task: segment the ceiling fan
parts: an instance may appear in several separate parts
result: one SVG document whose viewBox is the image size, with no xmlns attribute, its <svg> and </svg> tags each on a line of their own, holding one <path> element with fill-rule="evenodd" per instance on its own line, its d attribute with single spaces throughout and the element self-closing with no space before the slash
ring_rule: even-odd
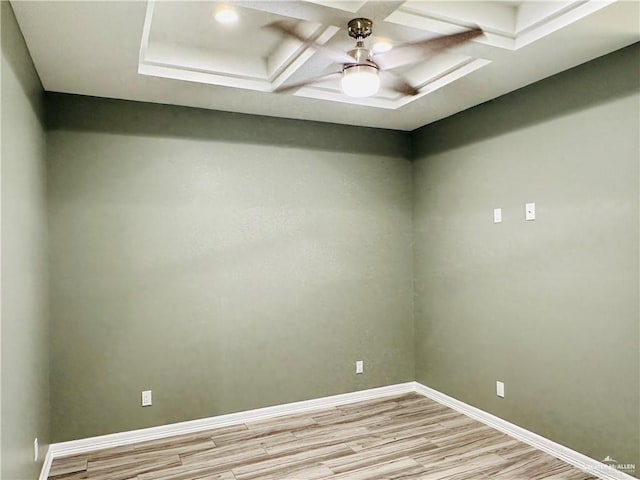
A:
<svg viewBox="0 0 640 480">
<path fill-rule="evenodd" d="M 343 64 L 341 71 L 332 73 L 275 89 L 276 93 L 289 91 L 310 84 L 341 78 L 341 86 L 344 93 L 352 97 L 368 97 L 376 94 L 382 81 L 389 89 L 407 96 L 416 96 L 420 92 L 401 75 L 391 70 L 399 67 L 415 63 L 429 55 L 438 53 L 473 39 L 483 34 L 483 30 L 478 27 L 462 32 L 399 45 L 386 52 L 377 53 L 365 46 L 364 40 L 372 34 L 373 22 L 366 18 L 355 18 L 348 22 L 348 35 L 356 40 L 355 48 L 347 52 L 328 46 L 319 44 L 310 38 L 305 38 L 291 25 L 281 21 L 275 22 L 265 26 L 296 39 L 326 55 L 337 63 Z"/>
</svg>

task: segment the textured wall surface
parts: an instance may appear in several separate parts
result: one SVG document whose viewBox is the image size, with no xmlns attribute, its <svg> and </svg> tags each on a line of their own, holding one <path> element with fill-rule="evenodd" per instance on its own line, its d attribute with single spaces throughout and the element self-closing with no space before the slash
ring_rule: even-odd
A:
<svg viewBox="0 0 640 480">
<path fill-rule="evenodd" d="M 2 464 L 0 476 L 3 480 L 28 480 L 36 478 L 49 440 L 49 367 L 47 293 L 45 178 L 45 133 L 42 123 L 42 89 L 9 3 L 4 1 L 0 3 L 2 56 L 1 203 L 2 223 L 1 252 L 2 293 L 1 386 Z M 40 443 L 40 462 L 34 462 L 34 440 L 37 436 Z"/>
<path fill-rule="evenodd" d="M 360 129 L 337 129 L 323 140 L 324 125 L 298 122 L 295 138 L 281 135 L 278 120 L 238 116 L 184 109 L 54 95 L 48 108 L 56 113 L 48 137 L 52 334 L 52 401 L 54 441 L 59 441 L 174 422 L 408 381 L 414 379 L 411 223 L 411 163 L 398 155 L 407 145 L 407 134 L 378 131 L 378 138 Z M 218 125 L 209 135 L 196 130 L 180 131 L 180 126 L 193 121 L 192 114 L 202 119 L 194 124 Z M 137 113 L 145 131 L 122 132 L 121 124 Z M 154 406 L 140 408 L 140 390 L 153 389 Z M 355 375 L 355 360 L 365 360 L 365 375 Z M 83 126 L 74 124 L 73 118 L 87 119 Z"/>
<path fill-rule="evenodd" d="M 33 437 L 49 442 L 49 388 L 54 442 L 168 423 L 412 380 L 416 380 L 600 460 L 608 454 L 622 462 L 640 464 L 639 279 L 639 47 L 633 46 L 411 133 L 351 127 L 48 93 L 46 140 L 42 124 L 41 88 L 7 1 L 2 6 L 2 479 L 35 479 L 39 464 L 32 461 Z M 538 220 L 525 223 L 522 210 L 526 201 L 537 202 Z M 139 406 L 142 389 L 154 390 L 154 406 Z M 51 323 L 47 323 L 47 256 L 49 263 Z M 495 380 L 506 382 L 506 399 L 495 397 Z M 492 208 L 503 207 L 503 224 L 492 224 Z M 353 374 L 356 359 L 365 360 L 365 375 Z M 45 199 L 48 207 L 49 241 L 45 240 Z M 44 195 L 46 145 L 48 197 Z"/>
<path fill-rule="evenodd" d="M 419 158 L 414 165 L 416 316 L 416 380 L 599 460 L 608 455 L 623 463 L 640 464 L 639 373 L 639 164 L 640 156 L 639 49 L 636 45 L 415 132 L 415 149 Z M 524 222 L 524 202 L 536 202 L 537 220 Z M 500 400 L 494 392 L 497 379 L 506 383 L 506 397 Z M 493 225 L 493 211 L 497 207 L 503 208 L 503 223 Z"/>
</svg>

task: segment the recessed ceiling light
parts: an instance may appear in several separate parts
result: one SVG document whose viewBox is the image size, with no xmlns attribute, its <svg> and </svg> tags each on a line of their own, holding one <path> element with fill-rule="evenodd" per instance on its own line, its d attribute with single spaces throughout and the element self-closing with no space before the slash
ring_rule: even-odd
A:
<svg viewBox="0 0 640 480">
<path fill-rule="evenodd" d="M 239 17 L 237 12 L 233 9 L 229 7 L 222 7 L 216 11 L 215 16 L 215 20 L 220 23 L 227 24 L 232 24 L 237 22 Z"/>
<path fill-rule="evenodd" d="M 386 52 L 392 49 L 392 45 L 389 41 L 383 40 L 379 40 L 373 45 L 372 49 L 374 53 L 381 53 Z"/>
</svg>

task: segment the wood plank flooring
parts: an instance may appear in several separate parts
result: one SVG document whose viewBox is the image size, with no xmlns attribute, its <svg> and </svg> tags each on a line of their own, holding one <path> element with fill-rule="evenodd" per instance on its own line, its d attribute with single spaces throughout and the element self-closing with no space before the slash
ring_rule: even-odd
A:
<svg viewBox="0 0 640 480">
<path fill-rule="evenodd" d="M 54 460 L 49 480 L 324 480 L 481 480 L 486 479 L 509 480 L 589 480 L 597 478 L 420 395 L 407 394 L 296 415 L 281 417 L 88 453 Z"/>
</svg>

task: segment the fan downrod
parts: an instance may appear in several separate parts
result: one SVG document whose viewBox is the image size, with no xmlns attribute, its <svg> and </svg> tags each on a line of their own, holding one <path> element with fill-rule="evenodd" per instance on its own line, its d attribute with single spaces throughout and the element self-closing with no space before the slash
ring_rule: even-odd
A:
<svg viewBox="0 0 640 480">
<path fill-rule="evenodd" d="M 365 18 L 356 18 L 348 22 L 348 35 L 357 40 L 366 38 L 371 35 L 372 31 L 372 26 L 373 22 L 369 19 Z"/>
</svg>

